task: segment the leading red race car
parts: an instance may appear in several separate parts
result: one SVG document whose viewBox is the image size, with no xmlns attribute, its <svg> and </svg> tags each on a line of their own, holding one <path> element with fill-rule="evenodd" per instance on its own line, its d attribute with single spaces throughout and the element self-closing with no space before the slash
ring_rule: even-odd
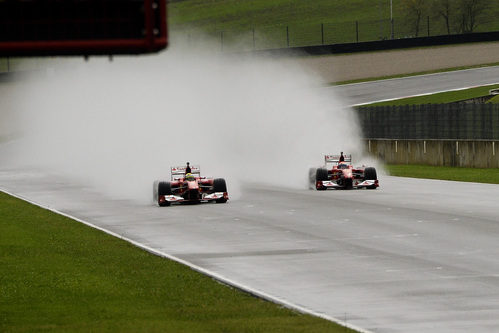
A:
<svg viewBox="0 0 499 333">
<path fill-rule="evenodd" d="M 315 186 L 316 190 L 339 189 L 346 189 L 359 188 L 376 189 L 379 185 L 379 183 L 375 167 L 354 167 L 351 163 L 351 155 L 344 155 L 344 160 L 340 162 L 340 155 L 325 155 L 325 164 L 323 167 L 315 169 L 311 169 L 309 174 L 311 187 Z"/>
<path fill-rule="evenodd" d="M 171 167 L 171 181 L 155 181 L 153 187 L 153 199 L 160 207 L 169 206 L 173 203 L 182 203 L 187 202 L 194 203 L 214 201 L 217 203 L 225 203 L 229 199 L 225 179 L 221 178 L 212 179 L 214 178 L 201 177 L 199 166 L 191 166 L 191 172 L 186 174 L 186 166 Z"/>
</svg>

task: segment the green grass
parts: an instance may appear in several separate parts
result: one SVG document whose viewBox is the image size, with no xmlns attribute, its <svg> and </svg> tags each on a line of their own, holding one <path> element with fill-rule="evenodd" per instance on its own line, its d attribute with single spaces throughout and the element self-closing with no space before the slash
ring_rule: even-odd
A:
<svg viewBox="0 0 499 333">
<path fill-rule="evenodd" d="M 234 0 L 185 0 L 169 2 L 168 8 L 170 29 L 173 36 L 181 31 L 190 33 L 191 37 L 200 31 L 216 36 L 223 30 L 225 43 L 237 42 L 240 49 L 244 45 L 248 48 L 253 48 L 253 28 L 255 32 L 255 49 L 287 47 L 286 27 L 289 27 L 289 46 L 318 45 L 322 43 L 321 24 L 323 24 L 324 44 L 357 42 L 356 23 L 358 21 L 359 41 L 366 41 L 390 38 L 391 33 L 390 22 L 390 2 L 386 0 L 381 2 L 374 2 L 370 0 L 313 0 L 248 0 L 244 1 Z M 393 1 L 394 32 L 395 38 L 401 38 L 413 36 L 412 28 L 408 24 L 400 1 Z M 476 32 L 499 31 L 499 6 L 492 6 L 480 19 Z M 430 15 L 430 35 L 446 34 L 443 21 L 434 15 Z M 420 28 L 422 35 L 427 33 L 425 16 Z"/>
<path fill-rule="evenodd" d="M 178 263 L 153 255 L 126 242 L 72 220 L 24 202 L 0 192 L 0 332 L 239 332 L 346 332 L 345 328 L 328 321 L 308 315 L 304 315 L 262 300 L 221 284 Z"/>
<path fill-rule="evenodd" d="M 496 96 L 489 100 L 487 103 L 499 104 L 499 95 L 497 96 Z"/>
<path fill-rule="evenodd" d="M 489 95 L 489 89 L 499 88 L 499 85 L 490 85 L 474 88 L 455 91 L 451 91 L 427 95 L 423 96 L 399 99 L 384 102 L 376 103 L 367 106 L 386 106 L 409 105 L 434 104 L 445 103 L 450 103 L 473 98 L 487 96 Z"/>
<path fill-rule="evenodd" d="M 486 169 L 470 168 L 446 167 L 422 165 L 385 165 L 390 175 L 394 176 L 418 178 L 436 179 L 447 180 L 470 182 L 486 183 L 499 184 L 499 168 Z"/>
<path fill-rule="evenodd" d="M 307 24 L 331 22 L 343 23 L 363 19 L 379 19 L 380 15 L 378 6 L 374 6 L 367 0 L 332 1 L 318 0 L 313 2 L 302 0 L 249 0 L 245 1 L 231 0 L 185 0 L 187 1 L 170 2 L 168 7 L 169 15 L 168 20 L 172 28 L 191 27 L 199 27 L 206 31 L 219 30 L 242 30 L 258 26 L 298 24 Z M 389 16 L 389 7 L 384 7 L 383 12 Z"/>
</svg>

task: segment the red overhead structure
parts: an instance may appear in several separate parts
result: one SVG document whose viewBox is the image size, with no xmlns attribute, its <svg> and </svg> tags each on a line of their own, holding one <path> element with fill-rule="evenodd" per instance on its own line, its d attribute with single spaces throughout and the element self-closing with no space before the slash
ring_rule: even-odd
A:
<svg viewBox="0 0 499 333">
<path fill-rule="evenodd" d="M 0 57 L 20 56 L 89 55 L 138 54 L 156 52 L 167 47 L 166 0 L 0 0 Z"/>
</svg>

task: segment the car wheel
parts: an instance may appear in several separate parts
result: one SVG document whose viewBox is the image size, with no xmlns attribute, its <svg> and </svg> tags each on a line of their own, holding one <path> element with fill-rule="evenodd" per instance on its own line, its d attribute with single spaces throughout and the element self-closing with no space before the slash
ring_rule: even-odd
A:
<svg viewBox="0 0 499 333">
<path fill-rule="evenodd" d="M 171 184 L 170 182 L 166 182 L 160 181 L 162 182 L 158 182 L 157 192 L 158 194 L 157 201 L 159 206 L 163 207 L 165 206 L 169 206 L 170 204 L 171 203 L 167 201 L 161 202 L 159 201 L 159 197 L 165 195 L 171 195 L 172 193 L 171 188 Z"/>
<path fill-rule="evenodd" d="M 327 181 L 328 179 L 328 173 L 327 169 L 323 168 L 318 168 L 316 172 L 316 181 Z"/>
<path fill-rule="evenodd" d="M 316 182 L 319 181 L 327 181 L 328 179 L 328 173 L 327 169 L 323 168 L 318 168 L 316 172 Z M 326 190 L 326 188 L 324 187 L 316 187 L 317 190 Z"/>
<path fill-rule="evenodd" d="M 366 167 L 364 171 L 364 180 L 377 180 L 377 173 L 375 168 L 373 167 Z M 366 188 L 369 189 L 376 189 L 376 186 L 370 186 Z"/>
<path fill-rule="evenodd" d="M 216 192 L 227 192 L 227 188 L 225 179 L 221 178 L 216 178 L 218 179 L 214 179 L 213 184 L 213 191 Z M 216 200 L 216 203 L 223 203 L 227 202 L 227 199 L 223 198 L 219 198 L 221 199 Z"/>
</svg>

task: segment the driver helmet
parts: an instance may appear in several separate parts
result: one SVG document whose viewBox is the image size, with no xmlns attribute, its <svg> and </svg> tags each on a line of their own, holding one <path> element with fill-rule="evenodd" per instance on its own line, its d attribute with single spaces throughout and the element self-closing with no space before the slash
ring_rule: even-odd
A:
<svg viewBox="0 0 499 333">
<path fill-rule="evenodd" d="M 195 177 L 191 174 L 193 173 L 187 173 L 185 177 L 186 179 L 186 180 L 190 181 L 195 180 Z"/>
</svg>

